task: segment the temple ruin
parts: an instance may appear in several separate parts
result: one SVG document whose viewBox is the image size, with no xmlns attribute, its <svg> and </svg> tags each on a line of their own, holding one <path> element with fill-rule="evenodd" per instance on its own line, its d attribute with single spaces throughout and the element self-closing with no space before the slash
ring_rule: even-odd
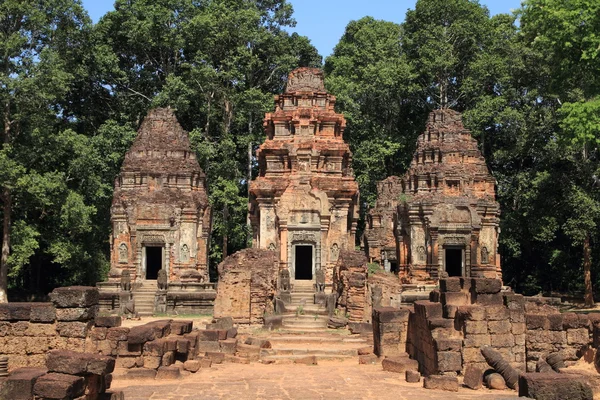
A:
<svg viewBox="0 0 600 400">
<path fill-rule="evenodd" d="M 156 280 L 161 269 L 165 269 L 168 281 L 179 279 L 182 275 L 196 276 L 197 280 L 208 280 L 208 250 L 211 220 L 211 213 L 206 192 L 205 176 L 191 148 L 188 135 L 179 124 L 172 110 L 168 108 L 158 108 L 150 111 L 141 124 L 136 139 L 126 155 L 120 172 L 115 181 L 115 188 L 111 212 L 112 231 L 111 244 L 111 275 L 118 275 L 123 271 L 128 270 L 133 281 Z"/>
<path fill-rule="evenodd" d="M 431 112 L 424 132 L 419 136 L 417 147 L 409 170 L 403 178 L 389 178 L 379 184 L 379 196 L 376 207 L 369 213 L 367 230 L 365 234 L 365 248 L 371 260 L 386 263 L 408 282 L 435 279 L 446 273 L 451 276 L 496 278 L 501 276 L 500 259 L 498 252 L 499 206 L 495 199 L 495 180 L 490 173 L 476 141 L 462 123 L 461 114 L 452 110 L 444 109 Z M 395 237 L 395 250 L 390 244 Z"/>
<path fill-rule="evenodd" d="M 332 271 L 341 249 L 354 249 L 356 228 L 358 219 L 358 186 L 354 179 L 351 167 L 351 153 L 343 138 L 345 123 L 343 115 L 336 113 L 334 109 L 336 99 L 325 90 L 322 70 L 300 67 L 290 73 L 285 93 L 275 96 L 275 112 L 266 114 L 264 125 L 267 138 L 257 152 L 259 175 L 250 185 L 250 218 L 253 230 L 253 247 L 275 251 L 279 254 L 279 270 L 289 270 L 292 281 L 314 281 L 316 272 L 322 269 L 326 271 L 327 281 L 331 283 Z"/>
</svg>

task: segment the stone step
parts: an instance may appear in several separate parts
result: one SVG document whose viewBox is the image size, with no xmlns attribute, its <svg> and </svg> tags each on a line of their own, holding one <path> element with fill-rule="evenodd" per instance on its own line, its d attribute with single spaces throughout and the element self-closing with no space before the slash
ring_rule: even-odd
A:
<svg viewBox="0 0 600 400">
<path fill-rule="evenodd" d="M 283 320 L 288 320 L 317 321 L 328 321 L 328 316 L 321 315 L 315 314 L 303 314 L 297 315 L 294 313 L 284 313 L 286 314 L 282 314 L 283 318 Z"/>
<path fill-rule="evenodd" d="M 272 355 L 261 357 L 261 360 L 265 362 L 272 362 L 276 364 L 289 364 L 294 363 L 295 360 L 303 358 L 309 356 L 313 356 L 317 359 L 317 363 L 320 360 L 343 360 L 356 357 L 352 355 L 344 355 L 340 354 L 336 355 L 330 354 L 317 353 L 315 354 L 287 355 Z"/>
<path fill-rule="evenodd" d="M 327 334 L 316 336 L 302 335 L 292 335 L 270 336 L 269 340 L 274 346 L 278 343 L 321 343 L 334 344 L 338 343 L 349 344 L 355 344 L 359 347 L 369 342 L 362 337 L 345 337 L 338 334 Z"/>
<path fill-rule="evenodd" d="M 326 355 L 339 356 L 337 355 L 346 356 L 358 356 L 358 349 L 321 349 L 299 348 L 278 348 L 276 349 L 262 349 L 260 353 L 261 357 L 269 356 L 286 355 L 313 355 L 317 354 Z"/>
<path fill-rule="evenodd" d="M 285 329 L 295 329 L 304 330 L 323 329 L 327 329 L 327 323 L 314 323 L 290 322 L 284 321 L 281 326 Z"/>
</svg>

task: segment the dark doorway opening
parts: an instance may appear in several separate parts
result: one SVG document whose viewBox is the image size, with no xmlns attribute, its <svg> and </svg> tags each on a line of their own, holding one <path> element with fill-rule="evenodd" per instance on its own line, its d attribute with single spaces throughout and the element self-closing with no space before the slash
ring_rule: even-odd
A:
<svg viewBox="0 0 600 400">
<path fill-rule="evenodd" d="M 459 248 L 447 248 L 445 252 L 446 271 L 450 277 L 458 277 L 462 276 L 462 269 L 463 261 L 462 256 L 463 250 Z"/>
<path fill-rule="evenodd" d="M 306 245 L 300 245 L 295 247 L 295 280 L 312 280 L 312 264 L 313 260 L 312 253 L 312 246 Z"/>
<path fill-rule="evenodd" d="M 151 280 L 156 280 L 158 276 L 158 272 L 162 267 L 162 247 L 146 247 L 146 279 Z"/>
</svg>

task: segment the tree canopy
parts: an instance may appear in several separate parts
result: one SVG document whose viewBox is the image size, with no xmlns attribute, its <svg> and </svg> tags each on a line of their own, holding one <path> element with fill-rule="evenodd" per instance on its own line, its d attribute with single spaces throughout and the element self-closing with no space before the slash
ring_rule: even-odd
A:
<svg viewBox="0 0 600 400">
<path fill-rule="evenodd" d="M 111 200 L 114 179 L 142 118 L 151 107 L 171 106 L 189 134 L 203 169 L 207 172 L 209 196 L 214 211 L 210 261 L 213 268 L 226 255 L 248 246 L 247 189 L 257 165 L 253 153 L 264 138 L 262 123 L 265 112 L 271 111 L 273 95 L 282 92 L 288 72 L 299 66 L 324 67 L 327 89 L 338 98 L 338 112 L 343 112 L 349 122 L 344 136 L 353 151 L 353 168 L 360 187 L 362 217 L 376 199 L 376 181 L 405 173 L 429 110 L 450 107 L 462 112 L 495 178 L 502 212 L 501 254 L 505 281 L 526 295 L 546 291 L 587 293 L 587 302 L 600 281 L 600 228 L 600 4 L 591 0 L 526 0 L 514 14 L 493 15 L 476 0 L 418 0 L 401 25 L 368 17 L 351 22 L 325 64 L 309 39 L 292 32 L 295 25 L 292 6 L 285 0 L 116 0 L 114 9 L 93 24 L 79 0 L 4 0 L 0 5 L 0 98 L 2 147 L 0 151 L 0 214 L 3 220 L 0 266 L 0 301 L 6 301 L 5 287 L 12 289 L 11 296 L 43 294 L 58 284 L 91 284 L 102 279 L 108 269 Z"/>
</svg>

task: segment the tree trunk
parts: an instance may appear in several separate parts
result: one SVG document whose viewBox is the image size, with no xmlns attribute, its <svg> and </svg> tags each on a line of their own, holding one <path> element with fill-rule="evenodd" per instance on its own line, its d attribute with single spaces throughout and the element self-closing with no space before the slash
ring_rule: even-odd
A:
<svg viewBox="0 0 600 400">
<path fill-rule="evenodd" d="M 248 169 L 247 176 L 247 192 L 248 204 L 250 204 L 250 184 L 252 180 L 252 141 L 249 141 L 247 149 L 247 165 Z M 247 242 L 251 245 L 253 237 L 252 229 L 251 224 L 250 214 L 248 211 L 247 216 Z M 252 138 L 253 124 L 253 119 L 251 113 L 248 124 L 248 133 L 250 138 Z"/>
<path fill-rule="evenodd" d="M 591 255 L 590 236 L 587 232 L 584 242 L 583 247 L 584 258 L 583 263 L 584 274 L 585 290 L 585 303 L 586 307 L 593 307 L 594 305 L 593 291 L 592 287 L 591 270 Z"/>
<path fill-rule="evenodd" d="M 227 257 L 228 253 L 227 246 L 228 248 L 228 208 L 227 204 L 225 204 L 223 210 L 223 234 L 222 241 L 223 251 L 222 258 L 223 260 Z"/>
<path fill-rule="evenodd" d="M 3 222 L 2 243 L 2 247 L 0 261 L 0 303 L 4 303 L 8 302 L 7 291 L 8 258 L 10 253 L 10 234 L 11 222 L 12 200 L 12 195 L 9 188 L 4 187 L 2 191 L 3 207 Z"/>
</svg>

